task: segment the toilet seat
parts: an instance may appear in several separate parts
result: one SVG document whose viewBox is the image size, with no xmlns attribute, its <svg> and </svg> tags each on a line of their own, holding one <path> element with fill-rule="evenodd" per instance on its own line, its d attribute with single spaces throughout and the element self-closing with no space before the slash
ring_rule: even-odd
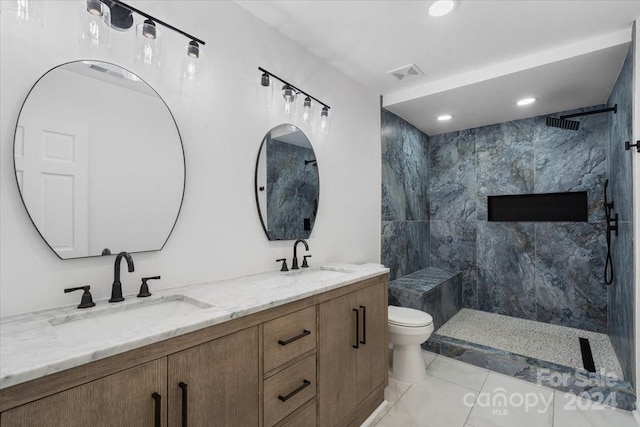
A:
<svg viewBox="0 0 640 427">
<path fill-rule="evenodd" d="M 427 313 L 417 310 L 408 308 L 393 306 L 388 306 L 388 324 L 405 327 L 422 327 L 430 325 L 433 323 L 433 318 Z"/>
</svg>

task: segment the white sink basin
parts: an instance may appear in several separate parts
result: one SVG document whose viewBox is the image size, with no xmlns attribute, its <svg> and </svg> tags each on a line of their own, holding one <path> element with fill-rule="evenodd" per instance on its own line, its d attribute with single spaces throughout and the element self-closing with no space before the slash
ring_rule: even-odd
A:
<svg viewBox="0 0 640 427">
<path fill-rule="evenodd" d="M 324 266 L 318 267 L 301 268 L 297 270 L 292 270 L 284 274 L 290 276 L 294 276 L 307 277 L 320 280 L 329 279 L 341 276 L 348 273 L 352 273 L 354 271 L 346 269 L 334 267 Z"/>
<path fill-rule="evenodd" d="M 122 336 L 127 329 L 131 329 L 146 325 L 155 324 L 170 318 L 196 312 L 211 306 L 192 300 L 188 301 L 179 296 L 141 302 L 137 302 L 129 304 L 117 305 L 93 311 L 79 312 L 71 315 L 51 319 L 49 322 L 61 339 L 74 341 L 86 339 L 104 341 Z"/>
</svg>

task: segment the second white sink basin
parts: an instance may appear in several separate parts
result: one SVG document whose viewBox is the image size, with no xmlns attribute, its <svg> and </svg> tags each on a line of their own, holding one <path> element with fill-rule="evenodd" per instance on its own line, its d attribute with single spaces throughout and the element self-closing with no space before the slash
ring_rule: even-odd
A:
<svg viewBox="0 0 640 427">
<path fill-rule="evenodd" d="M 315 279 L 328 279 L 341 276 L 347 273 L 351 273 L 354 271 L 346 269 L 334 267 L 324 266 L 318 267 L 301 268 L 297 270 L 292 270 L 284 274 L 290 276 L 294 276 L 307 277 Z"/>
<path fill-rule="evenodd" d="M 195 301 L 188 301 L 178 296 L 171 298 L 166 298 L 142 303 L 109 307 L 100 310 L 74 313 L 73 315 L 50 319 L 49 322 L 61 339 L 70 340 L 80 340 L 87 339 L 104 341 L 119 337 L 127 330 L 142 325 L 151 325 L 174 317 L 196 312 L 211 306 Z"/>
</svg>

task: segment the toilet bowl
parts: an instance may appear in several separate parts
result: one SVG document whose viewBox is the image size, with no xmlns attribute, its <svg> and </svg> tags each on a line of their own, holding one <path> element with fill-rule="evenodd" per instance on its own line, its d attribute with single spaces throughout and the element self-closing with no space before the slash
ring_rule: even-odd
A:
<svg viewBox="0 0 640 427">
<path fill-rule="evenodd" d="M 389 373 L 391 377 L 404 382 L 415 383 L 422 382 L 427 378 L 421 346 L 429 337 L 434 329 L 432 317 L 428 313 L 413 309 L 394 306 L 388 306 L 388 322 L 389 342 L 392 347 L 391 363 Z"/>
</svg>

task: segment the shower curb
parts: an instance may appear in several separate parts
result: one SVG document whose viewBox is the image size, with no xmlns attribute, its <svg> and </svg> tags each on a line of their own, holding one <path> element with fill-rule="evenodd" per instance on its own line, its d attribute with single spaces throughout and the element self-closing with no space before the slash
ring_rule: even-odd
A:
<svg viewBox="0 0 640 427">
<path fill-rule="evenodd" d="M 636 396 L 630 382 L 605 376 L 597 372 L 593 373 L 582 369 L 577 369 L 549 362 L 470 342 L 436 334 L 432 334 L 429 340 L 422 345 L 423 349 L 454 359 L 509 376 L 558 390 L 571 393 L 624 410 L 631 411 L 636 410 Z"/>
</svg>

